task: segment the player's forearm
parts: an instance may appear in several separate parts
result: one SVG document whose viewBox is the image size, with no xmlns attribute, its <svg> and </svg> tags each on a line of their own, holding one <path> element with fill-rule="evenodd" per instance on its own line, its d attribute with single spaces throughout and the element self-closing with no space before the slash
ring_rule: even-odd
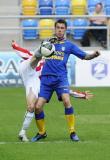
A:
<svg viewBox="0 0 110 160">
<path fill-rule="evenodd" d="M 92 54 L 87 54 L 84 59 L 86 60 L 90 60 L 95 58 L 99 56 L 101 54 L 97 51 Z"/>
<path fill-rule="evenodd" d="M 35 68 L 40 60 L 43 58 L 41 57 L 36 57 L 36 55 L 34 55 L 31 59 L 31 60 L 30 64 L 33 69 L 35 69 Z"/>
</svg>

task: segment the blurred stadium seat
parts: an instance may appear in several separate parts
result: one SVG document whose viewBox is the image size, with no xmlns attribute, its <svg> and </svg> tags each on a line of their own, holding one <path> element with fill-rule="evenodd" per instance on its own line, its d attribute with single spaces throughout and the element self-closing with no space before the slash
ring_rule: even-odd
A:
<svg viewBox="0 0 110 160">
<path fill-rule="evenodd" d="M 83 27 L 84 25 L 84 27 L 89 25 L 88 20 L 79 18 L 74 20 L 73 21 L 73 28 L 76 27 Z M 73 38 L 77 40 L 82 39 L 83 36 L 86 30 L 87 29 L 73 29 L 72 33 L 73 37 Z"/>
<path fill-rule="evenodd" d="M 93 13 L 95 8 L 96 4 L 101 2 L 102 3 L 105 1 L 103 0 L 88 0 L 88 13 L 91 13 L 89 14 Z"/>
<path fill-rule="evenodd" d="M 106 15 L 110 15 L 110 0 L 105 0 L 105 9 Z"/>
<path fill-rule="evenodd" d="M 52 15 L 53 13 L 53 0 L 39 0 L 39 14 L 42 15 Z"/>
<path fill-rule="evenodd" d="M 70 0 L 56 0 L 55 3 L 55 14 L 58 15 L 66 15 L 70 14 Z"/>
<path fill-rule="evenodd" d="M 36 29 L 25 29 L 23 30 L 23 34 L 22 34 L 24 39 L 29 40 L 33 39 L 37 39 L 38 37 L 38 30 Z M 27 20 L 23 20 L 22 23 L 22 27 L 38 27 L 38 21 L 37 20 L 29 19 L 25 19 Z"/>
<path fill-rule="evenodd" d="M 66 33 L 69 35 L 70 34 L 71 36 L 72 29 L 70 29 L 68 28 L 73 26 L 73 20 L 72 19 L 68 19 L 66 20 L 67 24 L 67 29 Z"/>
<path fill-rule="evenodd" d="M 86 12 L 87 5 L 87 1 L 85 0 L 72 0 L 72 14 L 75 15 L 82 15 L 86 14 L 87 10 Z"/>
<path fill-rule="evenodd" d="M 22 14 L 25 15 L 36 15 L 37 9 L 37 0 L 22 0 Z"/>
<path fill-rule="evenodd" d="M 53 36 L 54 32 L 53 29 L 50 29 L 54 27 L 54 20 L 50 19 L 41 19 L 39 22 L 39 27 L 41 28 L 45 27 L 48 29 L 41 29 L 39 32 L 39 38 L 41 39 L 45 39 L 50 37 Z"/>
</svg>

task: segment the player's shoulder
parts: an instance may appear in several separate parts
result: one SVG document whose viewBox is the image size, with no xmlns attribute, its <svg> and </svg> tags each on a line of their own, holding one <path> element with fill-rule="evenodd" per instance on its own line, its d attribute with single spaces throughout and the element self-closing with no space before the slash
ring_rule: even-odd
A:
<svg viewBox="0 0 110 160">
<path fill-rule="evenodd" d="M 74 47 L 77 45 L 75 44 L 70 40 L 66 39 L 65 42 L 65 44 L 69 46 Z"/>
</svg>

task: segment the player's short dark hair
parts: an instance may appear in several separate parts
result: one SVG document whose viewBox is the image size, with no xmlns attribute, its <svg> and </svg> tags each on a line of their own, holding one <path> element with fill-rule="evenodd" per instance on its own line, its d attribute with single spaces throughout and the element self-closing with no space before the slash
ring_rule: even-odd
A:
<svg viewBox="0 0 110 160">
<path fill-rule="evenodd" d="M 64 19 L 60 19 L 56 21 L 55 24 L 55 28 L 57 24 L 60 23 L 64 24 L 67 29 L 67 23 Z"/>
</svg>

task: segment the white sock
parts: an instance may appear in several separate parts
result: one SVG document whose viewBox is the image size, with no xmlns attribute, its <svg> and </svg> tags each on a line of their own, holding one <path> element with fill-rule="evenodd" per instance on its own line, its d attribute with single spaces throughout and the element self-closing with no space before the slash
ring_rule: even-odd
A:
<svg viewBox="0 0 110 160">
<path fill-rule="evenodd" d="M 34 112 L 31 112 L 27 111 L 25 115 L 24 122 L 23 121 L 22 131 L 24 131 L 28 129 L 32 120 L 34 116 Z"/>
</svg>

